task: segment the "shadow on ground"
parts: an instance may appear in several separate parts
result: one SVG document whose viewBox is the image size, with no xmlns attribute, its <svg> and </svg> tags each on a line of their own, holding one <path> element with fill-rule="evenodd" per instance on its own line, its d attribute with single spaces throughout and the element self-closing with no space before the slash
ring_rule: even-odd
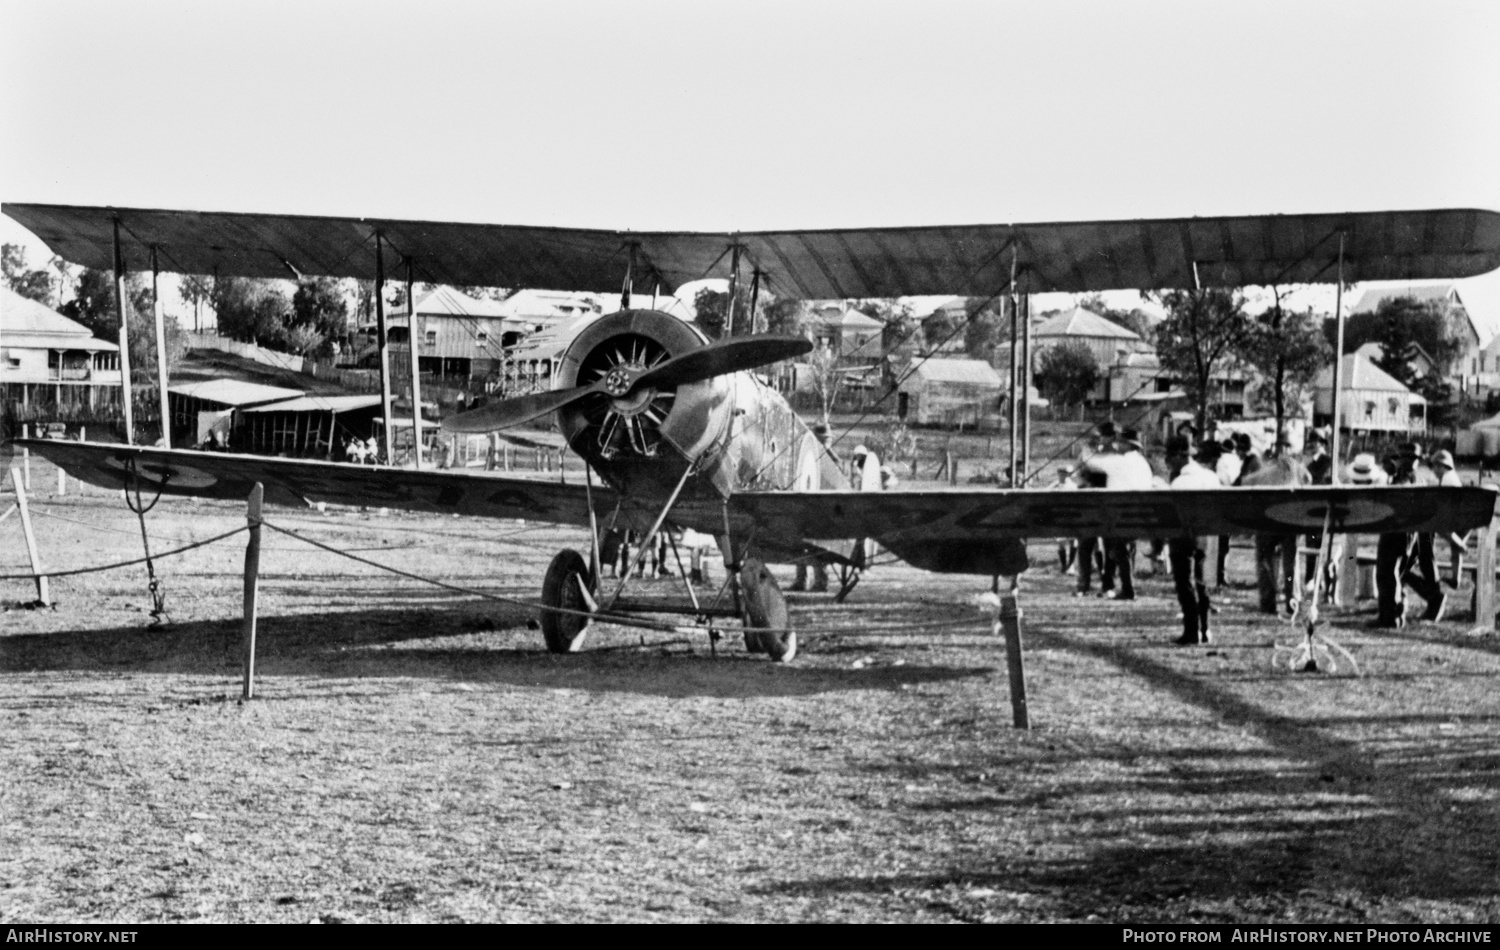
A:
<svg viewBox="0 0 1500 950">
<path fill-rule="evenodd" d="M 608 627 L 592 630 L 582 652 L 557 656 L 544 650 L 540 632 L 529 626 L 534 611 L 517 605 L 432 605 L 419 610 L 377 610 L 263 618 L 257 626 L 257 671 L 262 675 L 374 676 L 415 677 L 673 696 L 794 696 L 841 690 L 884 689 L 991 675 L 992 669 L 908 664 L 857 669 L 774 663 L 746 653 L 732 632 L 710 656 L 707 634 L 684 635 Z M 0 673 L 56 671 L 176 673 L 222 676 L 242 665 L 242 623 L 236 620 L 10 636 L 4 640 Z"/>
<path fill-rule="evenodd" d="M 1182 672 L 1152 655 L 1154 648 L 1100 640 L 1054 629 L 1033 628 L 1031 645 L 1089 655 L 1137 677 L 1211 721 L 1233 723 L 1262 741 L 1244 750 L 1197 746 L 1152 751 L 1146 764 L 1136 752 L 1088 738 L 1076 749 L 1063 736 L 1038 747 L 1048 751 L 1035 759 L 998 747 L 986 762 L 965 761 L 962 771 L 989 770 L 989 784 L 910 806 L 933 814 L 1057 815 L 1054 833 L 1042 840 L 1007 840 L 988 853 L 956 855 L 949 873 L 828 877 L 789 881 L 764 889 L 768 893 L 814 898 L 853 894 L 907 902 L 956 919 L 1102 919 L 1120 921 L 1268 921 L 1495 922 L 1500 916 L 1500 752 L 1488 739 L 1496 717 L 1394 709 L 1390 713 L 1322 720 L 1286 717 L 1233 693 L 1233 684 Z M 1337 734 L 1342 728 L 1395 736 L 1416 726 L 1467 728 L 1474 738 L 1431 745 L 1414 739 L 1393 750 L 1346 740 Z M 1111 780 L 1071 764 L 1115 759 Z M 918 771 L 905 775 L 914 782 L 930 777 Z"/>
</svg>

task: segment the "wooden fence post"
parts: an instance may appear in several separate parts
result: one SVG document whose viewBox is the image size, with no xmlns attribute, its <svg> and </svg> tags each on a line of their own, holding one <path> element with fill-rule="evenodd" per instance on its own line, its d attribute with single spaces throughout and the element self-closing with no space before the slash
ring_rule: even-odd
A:
<svg viewBox="0 0 1500 950">
<path fill-rule="evenodd" d="M 1357 605 L 1360 589 L 1360 570 L 1358 558 L 1361 536 L 1353 533 L 1343 534 L 1342 556 L 1339 562 L 1334 594 L 1334 603 L 1341 608 L 1351 608 Z"/>
<path fill-rule="evenodd" d="M 260 552 L 263 485 L 257 481 L 248 497 L 247 522 L 249 526 L 249 537 L 246 550 L 244 580 L 244 616 L 242 628 L 243 640 L 243 676 L 242 699 L 248 700 L 253 698 L 253 687 L 258 599 L 258 579 Z"/>
<path fill-rule="evenodd" d="M 23 475 L 19 469 L 11 468 L 11 475 L 17 498 L 17 505 L 30 562 L 35 579 L 39 603 L 45 606 L 50 606 L 48 579 L 43 573 L 32 525 L 29 515 Z"/>
<path fill-rule="evenodd" d="M 1475 588 L 1475 620 L 1474 633 L 1486 633 L 1496 629 L 1496 547 L 1497 537 L 1500 533 L 1500 510 L 1496 510 L 1488 526 L 1477 529 L 1477 542 Z"/>
<path fill-rule="evenodd" d="M 1013 726 L 1018 729 L 1030 729 L 1022 648 L 1022 626 L 1023 614 L 1018 604 L 1019 576 L 1010 578 L 1010 589 L 1002 596 L 995 624 L 997 632 L 1003 633 L 1005 640 L 1010 696 L 1013 714 Z"/>
</svg>

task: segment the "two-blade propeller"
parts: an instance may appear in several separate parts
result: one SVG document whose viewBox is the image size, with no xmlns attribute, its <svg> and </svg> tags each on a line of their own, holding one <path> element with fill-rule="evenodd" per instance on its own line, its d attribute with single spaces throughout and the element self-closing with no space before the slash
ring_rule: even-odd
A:
<svg viewBox="0 0 1500 950">
<path fill-rule="evenodd" d="M 651 368 L 616 367 L 591 384 L 519 397 L 484 406 L 446 419 L 442 426 L 445 431 L 460 433 L 488 432 L 520 425 L 564 408 L 585 397 L 599 393 L 618 399 L 644 388 L 674 388 L 734 372 L 745 371 L 802 355 L 812 350 L 812 343 L 801 337 L 762 337 L 733 338 L 716 342 L 669 359 Z"/>
</svg>

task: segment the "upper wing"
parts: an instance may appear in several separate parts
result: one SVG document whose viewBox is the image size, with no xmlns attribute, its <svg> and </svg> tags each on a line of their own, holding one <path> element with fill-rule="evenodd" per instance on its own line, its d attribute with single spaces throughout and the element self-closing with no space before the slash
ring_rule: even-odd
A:
<svg viewBox="0 0 1500 950">
<path fill-rule="evenodd" d="M 17 440 L 18 444 L 52 461 L 77 478 L 106 488 L 139 487 L 144 495 L 158 493 L 227 499 L 245 499 L 256 482 L 263 484 L 267 503 L 298 506 L 323 502 L 507 518 L 524 518 L 564 524 L 589 525 L 586 486 L 513 478 L 478 472 L 418 470 L 362 466 L 296 459 L 45 440 Z M 616 502 L 614 491 L 597 486 L 594 490 L 596 504 L 608 511 Z"/>
<path fill-rule="evenodd" d="M 3 212 L 28 228 L 67 261 L 99 269 L 112 268 L 116 222 L 126 268 L 146 270 L 155 247 L 163 269 L 180 272 L 282 278 L 303 274 L 373 279 L 376 275 L 376 233 L 388 247 L 387 263 L 411 261 L 415 278 L 435 283 L 606 292 L 619 289 L 630 245 L 635 248 L 635 273 L 669 291 L 688 281 L 729 275 L 732 246 L 740 247 L 742 267 L 757 270 L 777 293 L 802 300 L 937 294 L 988 296 L 1008 286 L 1013 264 L 1025 272 L 1028 292 L 1175 288 L 1333 282 L 1341 246 L 1345 281 L 1468 277 L 1500 267 L 1500 213 L 1470 209 L 769 232 L 642 232 L 349 218 L 17 204 L 4 204 Z"/>
<path fill-rule="evenodd" d="M 1331 507 L 1334 533 L 1461 532 L 1489 524 L 1499 494 L 1483 487 L 1310 487 L 1132 491 L 1114 490 L 898 490 L 886 492 L 758 492 L 735 494 L 731 500 L 731 511 L 764 535 L 806 537 L 872 537 L 894 550 L 909 544 L 971 544 L 1008 538 L 1083 537 L 1145 538 L 1246 533 L 1285 534 L 1321 531 Z"/>
</svg>

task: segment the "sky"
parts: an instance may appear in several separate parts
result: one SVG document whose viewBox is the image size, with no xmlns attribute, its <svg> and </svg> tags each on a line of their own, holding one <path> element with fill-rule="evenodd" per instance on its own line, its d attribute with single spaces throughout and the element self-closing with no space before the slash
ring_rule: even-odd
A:
<svg viewBox="0 0 1500 950">
<path fill-rule="evenodd" d="M 948 2 L 919 0 L 424 2 L 0 0 L 1 197 L 3 201 L 404 218 L 648 230 L 749 230 L 1500 206 L 1500 2 L 1362 0 Z M 1460 292 L 1481 324 L 1500 332 L 1500 275 L 1460 281 Z M 12 243 L 29 235 L 4 218 L 0 238 Z"/>
</svg>

